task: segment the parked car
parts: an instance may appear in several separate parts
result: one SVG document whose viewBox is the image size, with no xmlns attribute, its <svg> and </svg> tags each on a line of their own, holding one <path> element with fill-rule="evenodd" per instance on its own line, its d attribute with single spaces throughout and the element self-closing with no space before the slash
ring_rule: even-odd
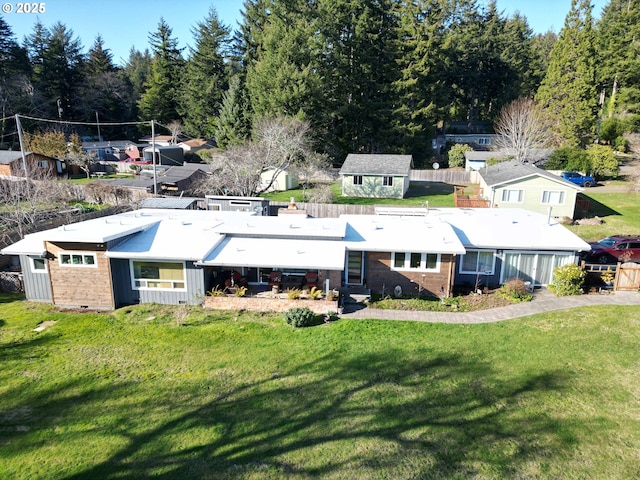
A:
<svg viewBox="0 0 640 480">
<path fill-rule="evenodd" d="M 580 174 L 579 172 L 562 172 L 561 177 L 567 180 L 582 187 L 590 187 L 596 184 L 594 177 Z"/>
<path fill-rule="evenodd" d="M 619 235 L 603 238 L 597 242 L 591 243 L 591 251 L 586 254 L 585 260 L 588 262 L 604 264 L 632 261 L 635 262 L 640 262 L 640 236 L 629 236 Z"/>
</svg>

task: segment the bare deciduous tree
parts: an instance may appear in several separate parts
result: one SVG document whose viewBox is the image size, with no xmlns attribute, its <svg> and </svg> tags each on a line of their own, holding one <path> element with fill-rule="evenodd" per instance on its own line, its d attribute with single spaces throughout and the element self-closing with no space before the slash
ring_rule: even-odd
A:
<svg viewBox="0 0 640 480">
<path fill-rule="evenodd" d="M 174 120 L 165 126 L 170 131 L 171 137 L 171 144 L 174 145 L 178 143 L 178 137 L 182 134 L 183 130 L 182 124 L 180 120 Z"/>
<path fill-rule="evenodd" d="M 264 118 L 256 121 L 252 140 L 230 148 L 224 152 L 211 158 L 210 162 L 213 173 L 201 181 L 197 187 L 197 192 L 245 196 L 255 196 L 269 190 L 282 172 L 302 164 L 314 155 L 310 150 L 309 131 L 309 123 L 295 119 L 278 117 L 280 118 Z M 270 172 L 265 180 L 263 174 L 266 170 Z"/>
<path fill-rule="evenodd" d="M 532 150 L 548 147 L 552 139 L 552 132 L 544 111 L 532 98 L 519 98 L 503 107 L 494 127 L 498 136 L 497 145 L 517 161 L 523 162 L 529 159 Z"/>
</svg>

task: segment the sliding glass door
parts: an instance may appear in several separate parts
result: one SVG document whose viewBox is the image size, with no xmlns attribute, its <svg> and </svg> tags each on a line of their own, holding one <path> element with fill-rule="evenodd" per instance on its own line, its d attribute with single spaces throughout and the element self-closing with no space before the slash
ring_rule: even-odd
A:
<svg viewBox="0 0 640 480">
<path fill-rule="evenodd" d="M 538 253 L 506 252 L 504 256 L 502 268 L 501 284 L 513 278 L 518 278 L 538 286 L 551 283 L 553 275 L 553 268 L 573 262 L 574 255 L 563 253 Z"/>
</svg>

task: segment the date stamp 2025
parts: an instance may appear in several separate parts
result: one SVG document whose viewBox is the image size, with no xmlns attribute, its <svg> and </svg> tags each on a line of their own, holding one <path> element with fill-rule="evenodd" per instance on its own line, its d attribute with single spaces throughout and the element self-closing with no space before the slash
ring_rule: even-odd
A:
<svg viewBox="0 0 640 480">
<path fill-rule="evenodd" d="M 7 14 L 11 13 L 20 14 L 41 14 L 46 12 L 46 2 L 20 2 L 14 3 L 6 2 L 2 4 L 1 9 L 2 13 Z"/>
</svg>

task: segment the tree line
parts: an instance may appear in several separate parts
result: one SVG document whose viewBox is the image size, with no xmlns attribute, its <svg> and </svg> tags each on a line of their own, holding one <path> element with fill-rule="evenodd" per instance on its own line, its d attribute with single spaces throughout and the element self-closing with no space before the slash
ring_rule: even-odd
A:
<svg viewBox="0 0 640 480">
<path fill-rule="evenodd" d="M 534 34 L 523 15 L 501 13 L 494 1 L 486 5 L 472 0 L 244 0 L 241 22 L 235 31 L 223 24 L 212 7 L 193 28 L 193 48 L 181 50 L 168 22 L 162 18 L 144 50 L 132 49 L 124 66 L 115 65 L 108 46 L 99 35 L 87 51 L 71 29 L 59 21 L 49 28 L 38 22 L 20 44 L 6 22 L 0 16 L 0 104 L 2 108 L 1 142 L 5 147 L 14 141 L 14 129 L 7 119 L 16 113 L 53 119 L 93 122 L 127 122 L 153 119 L 164 125 L 178 120 L 188 136 L 213 138 L 223 150 L 244 143 L 262 119 L 292 117 L 309 124 L 314 148 L 339 163 L 351 152 L 410 153 L 420 162 L 431 155 L 430 140 L 451 120 L 495 122 L 502 108 L 521 98 L 534 99 L 554 124 L 554 146 L 583 147 L 597 140 L 623 144 L 622 133 L 638 129 L 640 94 L 640 0 L 610 0 L 596 23 L 589 0 L 574 0 L 560 33 Z M 106 138 L 136 138 L 142 133 L 133 126 L 105 126 L 101 131 Z M 38 126 L 25 122 L 26 130 Z"/>
</svg>

